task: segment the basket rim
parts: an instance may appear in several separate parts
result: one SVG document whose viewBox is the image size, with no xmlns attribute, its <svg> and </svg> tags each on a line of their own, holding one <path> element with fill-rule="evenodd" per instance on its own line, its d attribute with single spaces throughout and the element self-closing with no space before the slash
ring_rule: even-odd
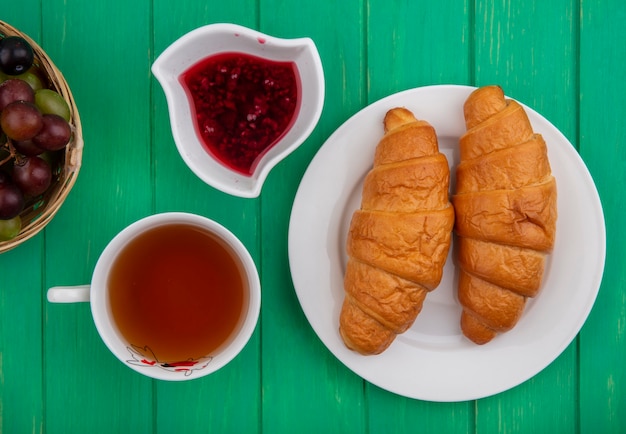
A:
<svg viewBox="0 0 626 434">
<path fill-rule="evenodd" d="M 56 183 L 45 193 L 45 197 L 33 205 L 33 209 L 28 212 L 30 217 L 17 236 L 7 241 L 0 241 L 0 254 L 16 247 L 41 232 L 57 213 L 74 186 L 82 164 L 82 156 L 84 145 L 81 120 L 75 100 L 68 84 L 62 73 L 41 46 L 25 33 L 0 19 L 0 34 L 7 36 L 21 36 L 32 46 L 36 59 L 41 69 L 45 72 L 51 87 L 63 96 L 70 108 L 70 123 L 74 135 L 65 150 L 63 164 Z"/>
</svg>

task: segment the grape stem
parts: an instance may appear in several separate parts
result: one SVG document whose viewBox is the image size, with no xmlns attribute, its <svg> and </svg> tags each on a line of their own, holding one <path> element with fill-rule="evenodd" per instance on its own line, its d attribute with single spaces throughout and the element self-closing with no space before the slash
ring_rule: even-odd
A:
<svg viewBox="0 0 626 434">
<path fill-rule="evenodd" d="M 6 140 L 8 141 L 2 147 L 8 150 L 9 154 L 4 159 L 0 160 L 0 166 L 1 166 L 5 163 L 16 157 L 16 151 L 10 140 Z"/>
</svg>

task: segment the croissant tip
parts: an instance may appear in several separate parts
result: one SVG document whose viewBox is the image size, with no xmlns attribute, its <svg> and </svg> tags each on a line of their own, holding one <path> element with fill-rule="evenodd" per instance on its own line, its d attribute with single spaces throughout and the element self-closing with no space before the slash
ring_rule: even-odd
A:
<svg viewBox="0 0 626 434">
<path fill-rule="evenodd" d="M 387 111 L 383 122 L 384 128 L 385 133 L 407 123 L 414 122 L 417 120 L 413 113 L 405 107 L 396 107 Z"/>
</svg>

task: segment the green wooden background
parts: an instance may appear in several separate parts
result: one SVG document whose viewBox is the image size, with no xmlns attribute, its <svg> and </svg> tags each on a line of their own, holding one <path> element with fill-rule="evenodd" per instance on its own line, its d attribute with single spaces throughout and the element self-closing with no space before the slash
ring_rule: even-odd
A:
<svg viewBox="0 0 626 434">
<path fill-rule="evenodd" d="M 247 0 L 215 1 L 185 0 L 24 0 L 2 3 L 0 19 L 22 29 L 43 46 L 67 78 L 82 116 L 85 145 L 82 172 L 59 214 L 42 233 L 19 248 L 0 255 L 0 432 L 5 433 L 322 433 L 626 433 L 626 338 L 625 235 L 621 218 L 626 180 L 626 4 L 621 0 L 556 0 L 552 1 L 460 0 Z M 511 96 L 535 108 L 559 128 L 580 152 L 595 180 L 604 206 L 607 230 L 607 261 L 599 297 L 582 331 L 561 356 L 537 376 L 511 390 L 475 402 L 433 403 L 399 397 L 366 383 L 338 362 L 313 333 L 296 299 L 288 267 L 287 228 L 295 191 L 308 163 L 329 135 L 351 115 L 382 96 L 413 87 L 443 83 L 480 85 L 498 83 Z M 48 305 L 45 290 L 52 285 L 88 283 L 99 253 L 116 232 L 137 219 L 159 211 L 195 212 L 219 220 L 243 240 L 257 262 L 263 284 L 263 305 L 258 327 L 250 343 L 231 365 L 206 378 L 181 384 L 148 380 L 125 367 L 110 354 L 95 331 L 88 305 Z M 234 22 L 280 37 L 312 37 L 318 46 L 326 74 L 326 104 L 318 126 L 304 145 L 272 171 L 259 199 L 232 198 L 203 184 L 184 166 L 171 139 L 164 95 L 149 70 L 152 62 L 174 39 L 195 28 L 213 22 Z"/>
</svg>

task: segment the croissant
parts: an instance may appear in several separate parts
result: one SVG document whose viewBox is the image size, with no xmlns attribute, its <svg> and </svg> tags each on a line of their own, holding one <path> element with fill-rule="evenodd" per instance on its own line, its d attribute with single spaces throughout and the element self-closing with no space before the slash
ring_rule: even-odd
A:
<svg viewBox="0 0 626 434">
<path fill-rule="evenodd" d="M 460 162 L 456 169 L 456 191 L 452 198 L 455 211 L 455 247 L 459 269 L 458 298 L 462 307 L 461 328 L 464 335 L 477 344 L 487 343 L 500 333 L 510 330 L 515 326 L 523 312 L 527 298 L 536 296 L 541 286 L 547 255 L 554 247 L 557 215 L 557 195 L 555 178 L 552 176 L 545 143 L 541 135 L 534 133 L 524 108 L 516 102 L 505 98 L 503 91 L 499 86 L 486 86 L 473 91 L 464 104 L 464 114 L 467 131 L 460 139 Z"/>
<path fill-rule="evenodd" d="M 346 347 L 365 355 L 381 353 L 391 344 L 397 335 L 407 330 L 413 323 L 420 311 L 427 293 L 437 287 L 441 279 L 450 246 L 455 214 L 449 201 L 449 183 L 450 173 L 447 159 L 439 150 L 434 128 L 425 121 L 418 121 L 408 109 L 395 108 L 388 111 L 384 119 L 384 135 L 376 147 L 373 166 L 365 177 L 362 193 L 361 207 L 352 216 L 346 246 L 348 259 L 344 280 L 345 296 L 340 315 L 339 331 Z"/>
</svg>

